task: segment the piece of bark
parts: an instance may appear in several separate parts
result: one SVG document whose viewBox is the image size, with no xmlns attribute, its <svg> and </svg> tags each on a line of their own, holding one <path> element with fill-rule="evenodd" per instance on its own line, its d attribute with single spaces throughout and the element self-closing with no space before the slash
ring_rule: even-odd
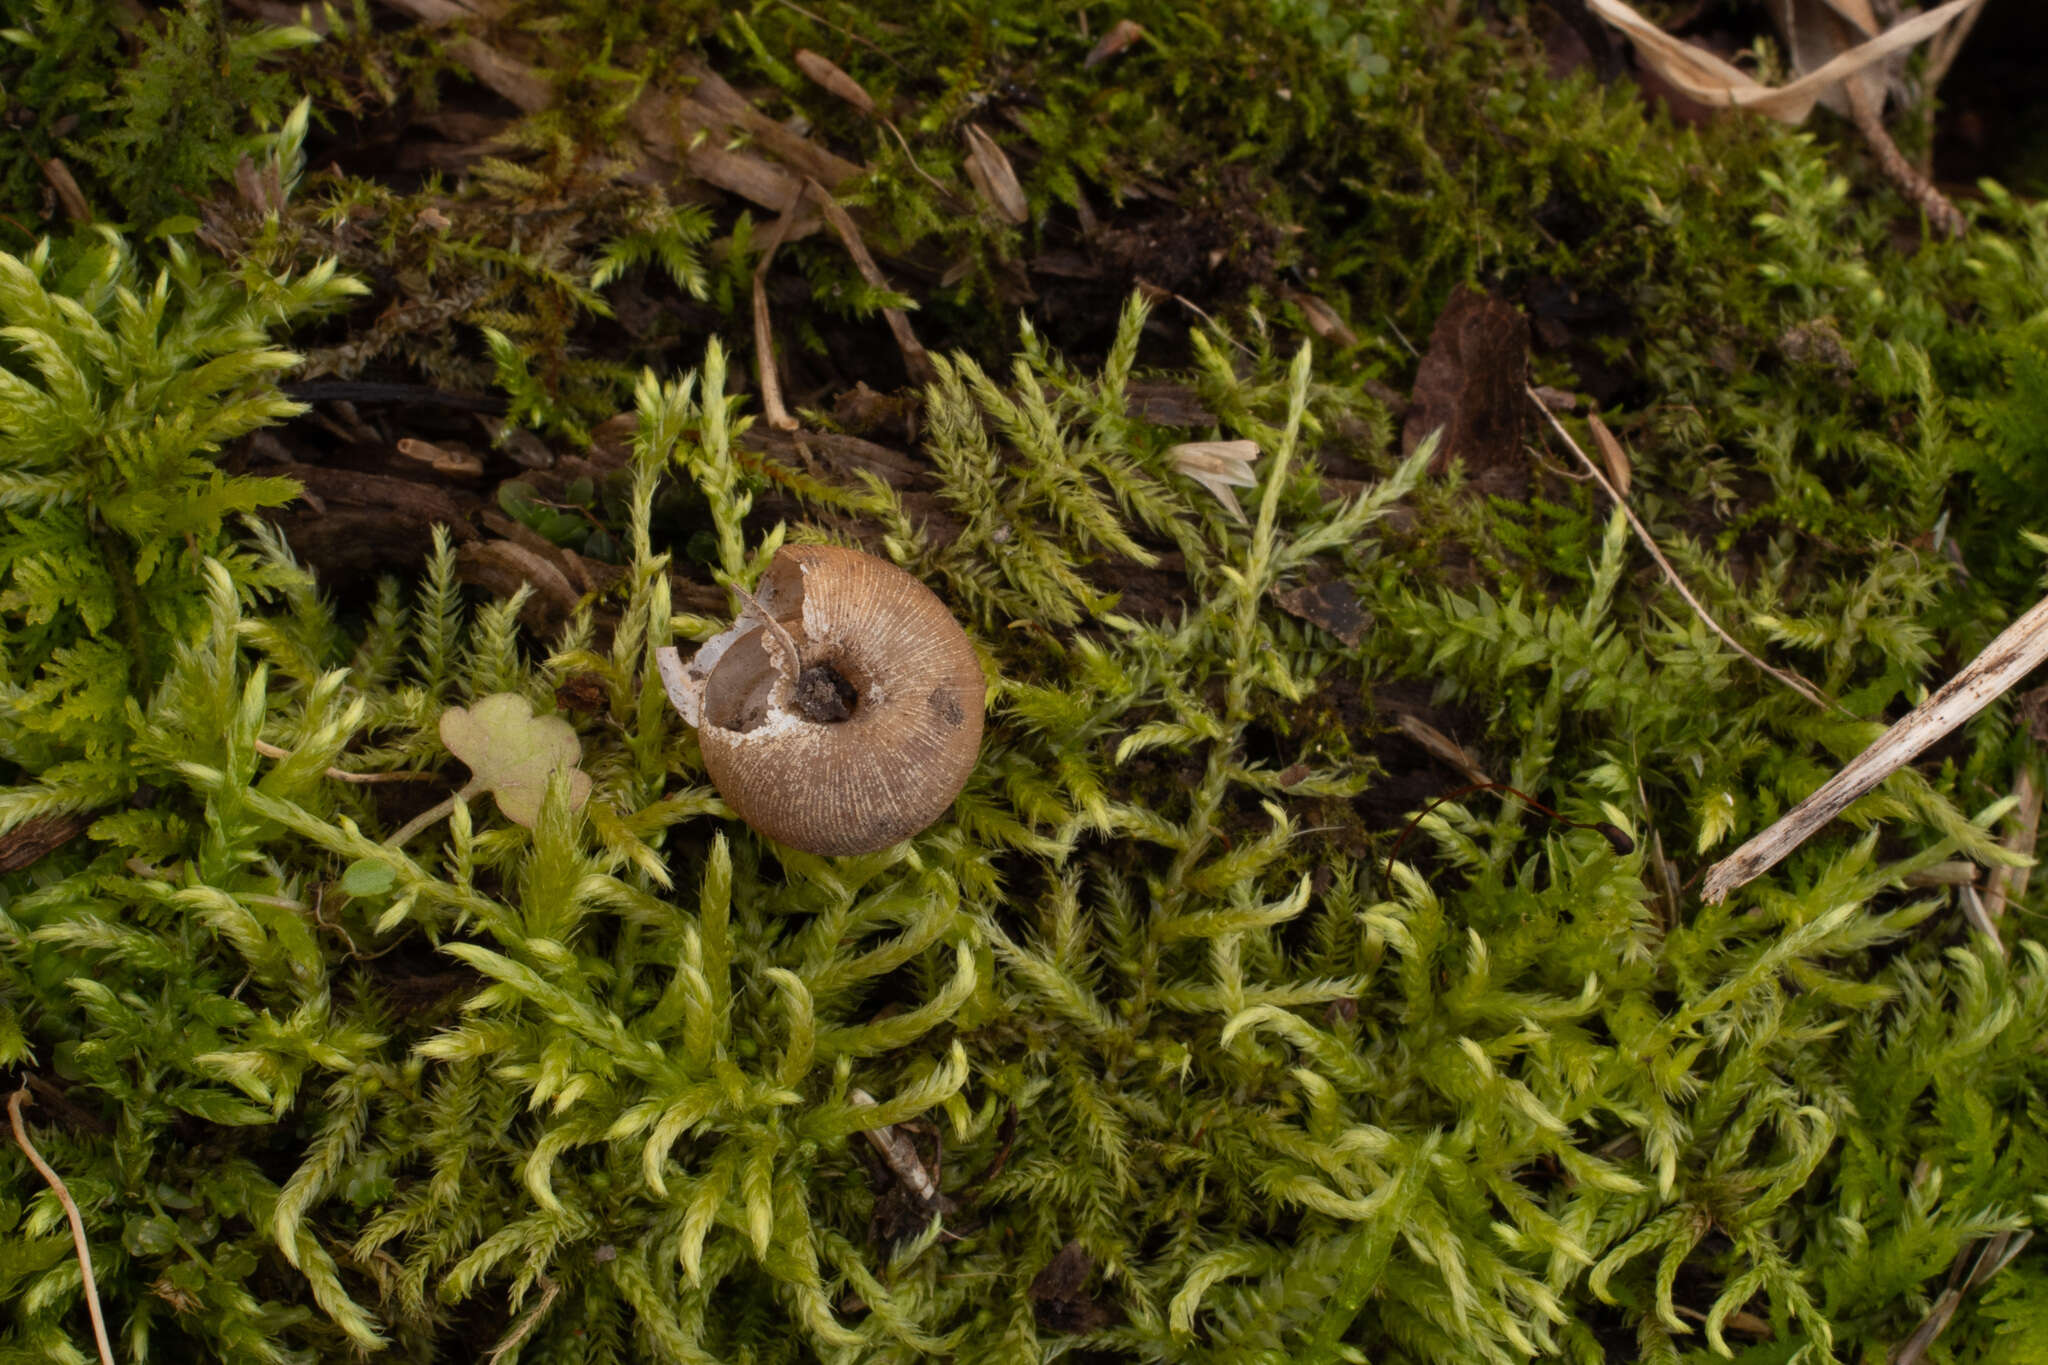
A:
<svg viewBox="0 0 2048 1365">
<path fill-rule="evenodd" d="M 521 623 L 545 637 L 561 629 L 580 597 L 561 570 L 538 553 L 508 539 L 468 543 L 457 550 L 457 577 L 461 581 L 481 588 L 500 598 L 510 599 L 523 585 L 534 589 L 520 610 Z"/>
<path fill-rule="evenodd" d="M 85 832 L 96 818 L 94 813 L 70 812 L 31 817 L 0 837 L 0 874 L 24 870 Z"/>
<path fill-rule="evenodd" d="M 316 465 L 285 464 L 272 471 L 297 480 L 308 496 L 270 514 L 296 555 L 328 583 L 359 581 L 390 572 L 410 572 L 420 566 L 432 543 L 432 528 L 444 525 L 457 545 L 479 539 L 473 520 L 485 505 L 481 498 L 406 479 Z"/>
</svg>

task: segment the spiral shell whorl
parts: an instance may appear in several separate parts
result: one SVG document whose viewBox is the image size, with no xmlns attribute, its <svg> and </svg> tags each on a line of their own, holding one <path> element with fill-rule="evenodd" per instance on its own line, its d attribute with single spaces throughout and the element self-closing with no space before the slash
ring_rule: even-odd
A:
<svg viewBox="0 0 2048 1365">
<path fill-rule="evenodd" d="M 698 725 L 706 770 L 726 802 L 754 828 L 777 843 L 822 854 L 843 855 L 883 849 L 921 830 L 944 814 L 976 765 L 986 688 L 970 641 L 945 606 L 924 584 L 886 561 L 839 546 L 806 546 L 781 549 L 763 577 L 759 593 L 732 628 L 705 644 L 685 668 L 671 657 L 661 661 L 672 698 L 686 719 Z M 814 721 L 800 703 L 782 639 L 767 618 L 779 623 L 798 647 L 800 670 L 822 665 L 852 687 L 852 714 L 842 721 Z"/>
</svg>

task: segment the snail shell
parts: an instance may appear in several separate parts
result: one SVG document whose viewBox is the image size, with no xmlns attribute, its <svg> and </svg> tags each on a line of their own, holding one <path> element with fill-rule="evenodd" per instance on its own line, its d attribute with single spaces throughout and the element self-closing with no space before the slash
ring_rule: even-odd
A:
<svg viewBox="0 0 2048 1365">
<path fill-rule="evenodd" d="M 918 580 L 885 560 L 834 545 L 781 548 L 733 626 L 705 643 L 686 665 L 674 648 L 659 651 L 657 658 L 667 694 L 686 721 L 697 728 L 708 775 L 726 802 L 754 829 L 778 843 L 815 853 L 841 856 L 883 849 L 929 826 L 949 808 L 976 763 L 983 724 L 985 681 L 968 637 L 940 599 Z"/>
</svg>

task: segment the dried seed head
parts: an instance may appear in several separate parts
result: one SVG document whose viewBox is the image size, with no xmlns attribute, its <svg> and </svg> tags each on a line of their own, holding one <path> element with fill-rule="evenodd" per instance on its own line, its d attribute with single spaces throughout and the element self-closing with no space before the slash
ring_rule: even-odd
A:
<svg viewBox="0 0 2048 1365">
<path fill-rule="evenodd" d="M 781 549 L 733 626 L 704 644 L 686 665 L 672 648 L 657 656 L 669 696 L 686 721 L 698 728 L 707 771 L 723 798 L 750 826 L 774 841 L 820 854 L 845 855 L 885 848 L 925 828 L 948 809 L 977 762 L 986 686 L 967 634 L 928 587 L 884 560 L 837 546 L 806 546 Z"/>
</svg>

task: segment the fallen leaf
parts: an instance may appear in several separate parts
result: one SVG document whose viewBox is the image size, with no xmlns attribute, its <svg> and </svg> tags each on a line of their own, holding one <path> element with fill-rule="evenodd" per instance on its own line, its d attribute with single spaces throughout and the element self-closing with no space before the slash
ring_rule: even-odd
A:
<svg viewBox="0 0 2048 1365">
<path fill-rule="evenodd" d="M 1528 322 L 1518 308 L 1463 285 L 1452 294 L 1434 328 L 1416 378 L 1412 404 L 1403 427 L 1403 453 L 1411 453 L 1427 434 L 1442 427 L 1444 433 L 1431 470 L 1438 473 L 1453 458 L 1461 458 L 1484 492 L 1512 494 L 1524 474 L 1523 439 L 1527 414 L 1525 388 L 1530 331 Z"/>
<path fill-rule="evenodd" d="M 1260 454 L 1256 443 L 1249 440 L 1183 443 L 1170 447 L 1166 453 L 1173 459 L 1176 470 L 1199 483 L 1210 492 L 1239 523 L 1244 524 L 1247 520 L 1232 490 L 1237 487 L 1252 487 L 1257 484 L 1250 467 Z"/>
<path fill-rule="evenodd" d="M 1631 466 L 1625 451 L 1611 431 L 1597 414 L 1587 413 L 1587 419 L 1596 445 L 1599 449 L 1608 477 L 1619 497 L 1626 498 L 1630 490 Z"/>
<path fill-rule="evenodd" d="M 1359 345 L 1359 339 L 1338 314 L 1319 298 L 1299 290 L 1285 289 L 1282 296 L 1302 311 L 1312 331 L 1320 338 L 1346 347 Z"/>
<path fill-rule="evenodd" d="M 1083 61 L 1083 69 L 1091 69 L 1126 50 L 1145 34 L 1143 27 L 1133 20 L 1126 18 L 1119 21 L 1108 30 Z"/>
<path fill-rule="evenodd" d="M 1320 584 L 1306 584 L 1284 592 L 1276 591 L 1272 594 L 1276 603 L 1289 613 L 1329 631 L 1347 646 L 1356 646 L 1373 623 L 1373 616 L 1361 607 L 1357 594 L 1351 585 L 1340 579 Z"/>
<path fill-rule="evenodd" d="M 518 694 L 500 693 L 481 698 L 472 708 L 450 707 L 440 718 L 439 733 L 449 752 L 472 769 L 472 787 L 491 791 L 501 812 L 514 822 L 530 829 L 537 823 L 549 776 L 558 769 L 567 771 L 570 810 L 580 809 L 591 793 L 592 779 L 577 767 L 581 756 L 580 742 L 571 724 L 557 716 L 535 716 L 530 701 Z"/>
<path fill-rule="evenodd" d="M 824 89 L 865 114 L 874 114 L 876 107 L 874 100 L 862 86 L 841 68 L 827 58 L 807 49 L 799 49 L 794 55 L 794 62 L 804 75 Z"/>
<path fill-rule="evenodd" d="M 969 152 L 965 167 L 970 180 L 984 201 L 1010 222 L 1021 225 L 1029 221 L 1030 214 L 1027 200 L 1009 160 L 994 140 L 972 123 L 963 126 L 963 136 Z"/>
<path fill-rule="evenodd" d="M 1040 1326 L 1049 1331 L 1076 1334 L 1091 1332 L 1116 1323 L 1123 1316 L 1111 1305 L 1105 1304 L 1087 1292 L 1086 1287 L 1095 1270 L 1094 1262 L 1078 1241 L 1069 1241 L 1034 1279 L 1029 1288 L 1034 1314 Z"/>
<path fill-rule="evenodd" d="M 1406 712 L 1395 712 L 1393 718 L 1398 728 L 1424 750 L 1457 770 L 1474 783 L 1491 785 L 1491 780 L 1460 745 L 1442 732 L 1419 718 Z"/>
<path fill-rule="evenodd" d="M 1679 91 L 1709 106 L 1746 109 L 1791 123 L 1803 122 L 1816 102 L 1840 91 L 1846 81 L 1896 53 L 1906 51 L 1980 5 L 1983 0 L 1954 0 L 1906 20 L 1868 40 L 1849 47 L 1781 87 L 1767 86 L 1707 50 L 1665 33 L 1620 0 L 1586 0 L 1589 10 L 1630 38 L 1644 62 Z"/>
</svg>

